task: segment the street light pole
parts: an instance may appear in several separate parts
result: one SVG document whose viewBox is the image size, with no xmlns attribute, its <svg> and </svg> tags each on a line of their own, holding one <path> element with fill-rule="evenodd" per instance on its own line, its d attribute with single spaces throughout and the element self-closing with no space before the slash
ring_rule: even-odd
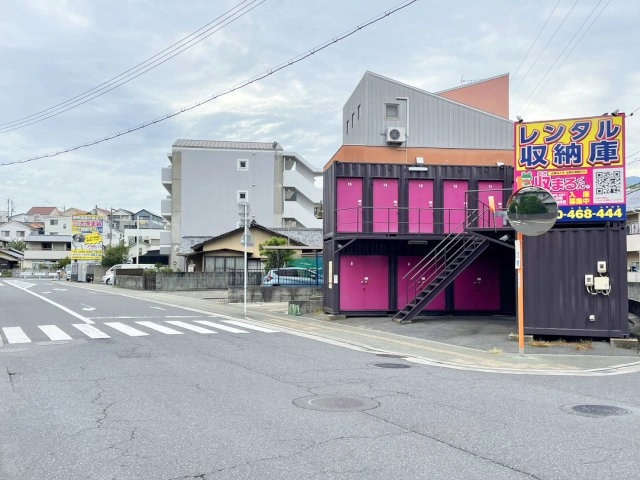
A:
<svg viewBox="0 0 640 480">
<path fill-rule="evenodd" d="M 136 219 L 136 265 L 140 264 L 139 263 L 139 219 Z"/>
<path fill-rule="evenodd" d="M 244 283 L 244 306 L 243 304 L 244 315 L 245 319 L 247 316 L 247 277 L 248 273 L 247 256 L 247 249 L 248 237 L 247 233 L 248 215 L 247 208 L 248 210 L 248 203 L 245 203 L 244 206 L 244 242 L 243 240 L 244 247 L 244 273 L 243 277 Z"/>
</svg>

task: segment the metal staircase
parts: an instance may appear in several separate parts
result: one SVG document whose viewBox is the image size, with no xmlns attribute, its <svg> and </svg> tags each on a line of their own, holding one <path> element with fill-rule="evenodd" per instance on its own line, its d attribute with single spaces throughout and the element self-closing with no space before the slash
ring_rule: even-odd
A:
<svg viewBox="0 0 640 480">
<path fill-rule="evenodd" d="M 407 288 L 409 303 L 396 313 L 393 320 L 399 323 L 409 323 L 439 294 L 488 247 L 489 241 L 482 236 L 464 231 L 464 226 L 475 220 L 478 215 L 477 211 L 472 211 L 462 225 L 462 231 L 450 234 L 444 239 L 402 278 L 409 278 L 409 284 Z"/>
</svg>

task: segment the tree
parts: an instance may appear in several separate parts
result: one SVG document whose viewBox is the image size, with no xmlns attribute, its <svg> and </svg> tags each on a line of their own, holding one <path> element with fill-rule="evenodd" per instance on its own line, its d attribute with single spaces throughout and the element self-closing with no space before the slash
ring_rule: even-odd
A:
<svg viewBox="0 0 640 480">
<path fill-rule="evenodd" d="M 68 257 L 61 259 L 58 262 L 60 268 L 64 269 L 65 267 L 71 263 L 71 259 Z"/>
<path fill-rule="evenodd" d="M 265 249 L 266 246 L 282 246 L 287 245 L 289 239 L 278 237 L 273 237 L 260 245 L 259 248 L 260 255 L 267 257 L 266 261 L 265 270 L 266 271 L 284 266 L 287 262 L 291 260 L 294 255 L 294 250 L 275 250 Z"/>
<path fill-rule="evenodd" d="M 105 267 L 110 267 L 114 265 L 120 264 L 127 263 L 129 259 L 129 250 L 122 241 L 118 246 L 107 246 L 104 252 L 101 264 Z"/>
<path fill-rule="evenodd" d="M 20 239 L 12 239 L 8 244 L 8 248 L 9 248 L 23 252 L 26 250 L 26 243 L 24 240 Z"/>
</svg>

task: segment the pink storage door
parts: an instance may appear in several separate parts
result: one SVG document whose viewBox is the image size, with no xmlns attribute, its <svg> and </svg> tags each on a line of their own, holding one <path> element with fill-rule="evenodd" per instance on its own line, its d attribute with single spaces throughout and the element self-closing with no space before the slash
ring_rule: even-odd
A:
<svg viewBox="0 0 640 480">
<path fill-rule="evenodd" d="M 502 194 L 503 182 L 497 181 L 478 181 L 478 187 L 479 213 L 478 226 L 484 228 L 499 228 L 504 226 L 504 222 L 502 217 L 495 217 L 494 213 L 488 209 L 489 203 L 489 197 L 494 196 L 495 209 L 499 210 L 503 208 L 502 201 Z"/>
<path fill-rule="evenodd" d="M 373 232 L 386 233 L 398 233 L 398 179 L 373 179 Z"/>
<path fill-rule="evenodd" d="M 444 180 L 443 186 L 444 226 L 444 232 L 448 233 L 452 232 L 457 233 L 464 231 L 464 224 L 466 217 L 466 194 L 468 190 L 468 182 L 464 180 Z"/>
<path fill-rule="evenodd" d="M 433 208 L 434 186 L 433 180 L 429 180 L 409 179 L 408 186 L 409 228 L 409 233 L 434 233 L 434 213 Z"/>
<path fill-rule="evenodd" d="M 339 280 L 340 292 L 340 311 L 381 310 L 385 311 L 389 309 L 388 273 L 388 259 L 384 256 L 342 256 L 340 260 L 340 276 Z"/>
<path fill-rule="evenodd" d="M 454 281 L 454 309 L 457 311 L 495 311 L 499 310 L 501 305 L 500 298 L 500 274 L 499 270 L 491 261 L 490 257 L 480 257 L 459 275 Z"/>
<path fill-rule="evenodd" d="M 336 224 L 336 232 L 362 232 L 362 206 L 363 184 L 362 178 L 338 178 L 336 184 L 337 188 L 336 199 L 336 207 L 337 211 Z"/>
<path fill-rule="evenodd" d="M 410 278 L 403 279 L 403 277 L 423 258 L 419 256 L 400 256 L 398 259 L 397 271 L 398 275 L 397 296 L 398 301 L 397 308 L 399 310 L 405 306 L 414 298 L 415 288 L 412 287 L 410 293 L 407 289 L 412 282 Z M 424 311 L 445 310 L 446 306 L 446 292 L 443 291 L 431 302 L 424 308 Z"/>
</svg>

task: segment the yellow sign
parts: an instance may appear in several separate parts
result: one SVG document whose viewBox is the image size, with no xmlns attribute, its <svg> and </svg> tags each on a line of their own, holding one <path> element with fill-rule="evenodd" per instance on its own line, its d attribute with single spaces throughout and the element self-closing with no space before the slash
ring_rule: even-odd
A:
<svg viewBox="0 0 640 480">
<path fill-rule="evenodd" d="M 101 216 L 97 215 L 78 215 L 72 217 L 72 237 L 71 260 L 82 260 L 96 262 L 100 262 L 103 254 L 102 244 L 103 220 Z"/>
<path fill-rule="evenodd" d="M 558 205 L 560 222 L 622 220 L 626 219 L 625 156 L 624 114 L 542 122 L 515 123 L 515 183 L 518 188 L 533 186 L 544 188 L 552 194 Z"/>
</svg>

